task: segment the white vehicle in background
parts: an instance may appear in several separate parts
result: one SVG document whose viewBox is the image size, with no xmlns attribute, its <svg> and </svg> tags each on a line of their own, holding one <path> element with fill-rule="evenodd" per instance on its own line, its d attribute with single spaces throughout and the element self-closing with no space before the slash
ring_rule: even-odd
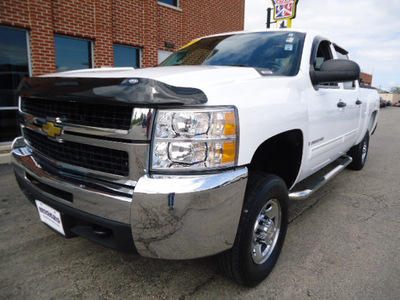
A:
<svg viewBox="0 0 400 300">
<path fill-rule="evenodd" d="M 290 30 L 269 31 L 225 33 L 196 40 L 172 55 L 159 67 L 143 69 L 84 70 L 60 73 L 25 79 L 19 88 L 22 137 L 15 140 L 13 147 L 13 161 L 17 180 L 27 196 L 38 208 L 42 221 L 66 237 L 81 236 L 110 247 L 138 253 L 143 256 L 166 259 L 187 259 L 217 255 L 221 270 L 229 277 L 244 285 L 253 286 L 265 279 L 276 263 L 286 235 L 289 199 L 304 199 L 345 167 L 360 171 L 366 162 L 370 137 L 376 127 L 379 110 L 379 96 L 375 89 L 359 87 L 360 67 L 348 59 L 348 52 L 331 41 L 313 32 Z"/>
</svg>

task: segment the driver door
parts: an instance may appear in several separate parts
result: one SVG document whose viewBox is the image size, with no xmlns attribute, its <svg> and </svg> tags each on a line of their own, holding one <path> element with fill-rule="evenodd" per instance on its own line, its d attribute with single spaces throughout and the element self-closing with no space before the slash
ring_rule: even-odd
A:
<svg viewBox="0 0 400 300">
<path fill-rule="evenodd" d="M 307 146 L 308 144 L 308 159 L 310 174 L 325 166 L 343 154 L 344 149 L 343 138 L 346 132 L 345 123 L 346 125 L 346 119 L 342 96 L 343 96 L 341 87 L 335 83 L 324 83 L 312 87 L 307 95 L 308 101 L 308 122 L 309 126 Z M 318 70 L 324 61 L 334 59 L 331 42 L 323 39 L 315 39 L 313 49 L 310 60 L 310 66 L 311 70 Z"/>
</svg>

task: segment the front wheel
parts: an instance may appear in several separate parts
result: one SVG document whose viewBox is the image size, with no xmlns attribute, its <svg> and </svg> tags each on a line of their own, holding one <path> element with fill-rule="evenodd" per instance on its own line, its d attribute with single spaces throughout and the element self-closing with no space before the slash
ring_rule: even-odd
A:
<svg viewBox="0 0 400 300">
<path fill-rule="evenodd" d="M 281 178 L 274 175 L 259 173 L 250 174 L 242 215 L 234 245 L 232 248 L 222 253 L 218 256 L 218 260 L 220 268 L 225 275 L 234 280 L 246 286 L 255 286 L 268 276 L 278 259 L 285 238 L 288 221 L 288 193 L 286 185 Z"/>
<path fill-rule="evenodd" d="M 348 152 L 348 155 L 354 160 L 349 164 L 348 168 L 352 169 L 353 170 L 362 170 L 365 165 L 367 159 L 369 144 L 369 133 L 368 130 L 362 141 L 358 144 L 352 147 Z"/>
</svg>

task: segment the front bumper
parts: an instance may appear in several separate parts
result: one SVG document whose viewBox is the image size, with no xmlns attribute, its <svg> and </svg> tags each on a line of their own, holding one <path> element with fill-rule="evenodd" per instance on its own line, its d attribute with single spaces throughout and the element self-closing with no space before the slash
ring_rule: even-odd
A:
<svg viewBox="0 0 400 300">
<path fill-rule="evenodd" d="M 240 218 L 247 181 L 247 168 L 239 168 L 235 170 L 223 172 L 217 174 L 189 176 L 164 176 L 142 177 L 136 186 L 131 208 L 132 229 L 133 235 L 138 252 L 143 256 L 170 259 L 187 259 L 214 255 L 232 247 L 234 242 Z"/>
<path fill-rule="evenodd" d="M 71 230 L 76 234 L 104 245 L 119 249 L 121 244 L 125 251 L 131 247 L 135 252 L 135 246 L 141 256 L 168 259 L 189 259 L 213 255 L 232 247 L 234 242 L 240 218 L 247 181 L 247 168 L 243 167 L 215 174 L 182 176 L 158 175 L 150 177 L 146 175 L 141 177 L 134 188 L 132 197 L 128 199 L 124 194 L 129 194 L 129 191 L 118 190 L 118 195 L 111 193 L 118 188 L 101 180 L 103 191 L 95 191 L 99 183 L 88 178 L 90 184 L 83 185 L 43 169 L 33 156 L 31 151 L 20 138 L 13 144 L 12 159 L 16 175 L 20 186 L 31 200 L 38 199 L 60 211 L 66 220 L 72 220 L 65 224 L 88 225 L 85 230 Z M 101 226 L 112 231 L 111 237 L 114 241 L 102 242 L 101 238 L 89 230 L 90 226 Z"/>
</svg>

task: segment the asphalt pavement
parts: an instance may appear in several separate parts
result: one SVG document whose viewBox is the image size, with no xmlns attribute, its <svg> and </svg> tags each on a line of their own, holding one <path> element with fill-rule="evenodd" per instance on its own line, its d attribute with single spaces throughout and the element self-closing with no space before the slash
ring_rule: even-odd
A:
<svg viewBox="0 0 400 300">
<path fill-rule="evenodd" d="M 8 164 L 0 165 L 0 299 L 314 299 L 400 299 L 400 108 L 390 107 L 381 110 L 378 129 L 371 139 L 367 164 L 362 171 L 345 170 L 307 200 L 291 203 L 289 228 L 280 258 L 275 268 L 268 278 L 255 288 L 244 288 L 220 275 L 213 258 L 181 261 L 154 260 L 116 252 L 81 238 L 63 239 L 40 222 L 36 209 L 21 193 L 13 176 L 12 167 Z"/>
</svg>

